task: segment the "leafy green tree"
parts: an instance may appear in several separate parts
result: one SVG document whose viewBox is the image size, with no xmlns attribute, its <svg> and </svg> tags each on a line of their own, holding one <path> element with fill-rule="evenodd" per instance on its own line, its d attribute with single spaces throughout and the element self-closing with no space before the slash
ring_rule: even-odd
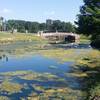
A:
<svg viewBox="0 0 100 100">
<path fill-rule="evenodd" d="M 25 28 L 29 33 L 31 29 L 31 22 L 27 21 L 25 23 Z"/>
<path fill-rule="evenodd" d="M 65 32 L 75 32 L 75 26 L 70 23 L 71 22 L 67 22 L 66 24 L 65 22 Z"/>
<path fill-rule="evenodd" d="M 17 28 L 16 26 L 18 32 L 25 33 L 26 29 L 25 31 L 25 21 L 21 20 L 15 20 L 15 24 L 17 24 Z"/>
<path fill-rule="evenodd" d="M 91 35 L 92 36 L 91 40 L 92 38 L 92 45 L 98 44 L 96 45 L 100 47 L 100 0 L 82 0 L 84 1 L 84 5 L 80 8 L 80 13 L 82 13 L 78 15 L 78 22 L 75 23 L 79 26 L 78 27 L 77 31 L 80 33 L 87 35 Z"/>
<path fill-rule="evenodd" d="M 57 32 L 55 31 L 62 32 L 75 32 L 75 26 L 73 25 L 69 22 L 63 22 L 59 20 L 54 20 L 52 25 L 48 27 L 51 27 L 49 28 L 51 32 L 52 31 Z"/>
<path fill-rule="evenodd" d="M 46 29 L 46 24 L 44 23 L 40 23 L 39 26 L 39 30 L 41 31 L 45 31 Z"/>
<path fill-rule="evenodd" d="M 13 33 L 15 28 L 16 30 L 18 27 L 18 26 L 15 20 L 8 20 L 7 24 L 7 28 L 10 32 L 11 30 L 11 33 Z"/>
<path fill-rule="evenodd" d="M 31 25 L 30 29 L 30 33 L 37 33 L 39 30 L 39 23 L 37 22 L 32 22 Z"/>
<path fill-rule="evenodd" d="M 17 29 L 18 32 L 25 33 L 26 31 L 30 33 L 37 33 L 39 31 L 43 31 L 54 32 L 58 31 L 59 32 L 74 32 L 75 31 L 74 28 L 75 30 L 74 26 L 75 25 L 73 25 L 69 22 L 63 22 L 59 20 L 52 20 L 54 21 L 50 20 L 49 19 L 48 23 L 41 23 L 28 21 L 18 20 L 8 20 L 7 23 L 7 29 L 8 31 L 12 31 L 13 34 L 14 29 Z"/>
</svg>

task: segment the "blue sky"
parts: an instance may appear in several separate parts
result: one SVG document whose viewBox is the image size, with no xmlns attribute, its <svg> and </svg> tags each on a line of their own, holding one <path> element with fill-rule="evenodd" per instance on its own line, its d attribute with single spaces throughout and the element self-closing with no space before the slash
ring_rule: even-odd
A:
<svg viewBox="0 0 100 100">
<path fill-rule="evenodd" d="M 82 0 L 0 0 L 0 16 L 2 16 L 7 19 L 16 19 L 32 21 L 45 22 L 46 19 L 55 19 L 53 20 L 58 19 L 64 21 L 69 21 L 73 23 L 76 18 L 76 16 L 79 12 L 79 7 L 83 4 Z"/>
</svg>

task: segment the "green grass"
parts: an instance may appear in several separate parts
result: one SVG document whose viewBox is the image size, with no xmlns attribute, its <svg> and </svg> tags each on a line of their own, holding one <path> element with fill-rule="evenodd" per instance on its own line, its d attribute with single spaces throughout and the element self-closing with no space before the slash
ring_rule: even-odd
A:
<svg viewBox="0 0 100 100">
<path fill-rule="evenodd" d="M 81 49 L 66 49 L 68 50 L 64 49 L 56 48 L 58 49 L 44 50 L 39 50 L 38 53 L 44 56 L 49 58 L 53 58 L 57 59 L 62 62 L 72 61 L 76 61 L 82 57 L 86 54 L 88 54 L 89 50 L 83 49 L 79 50 Z"/>
<path fill-rule="evenodd" d="M 46 43 L 47 41 L 38 36 L 37 36 L 33 34 L 27 33 L 29 34 L 21 33 L 12 34 L 10 33 L 0 33 L 0 43 L 3 44 L 15 42 L 20 41 L 24 41 L 25 43 L 25 41 L 29 42 L 36 41 Z"/>
<path fill-rule="evenodd" d="M 81 59 L 77 60 L 76 67 L 78 69 L 74 74 L 75 76 L 82 80 L 83 80 L 83 84 L 86 92 L 87 92 L 87 99 L 85 100 L 92 100 L 93 98 L 97 99 L 95 98 L 100 98 L 100 51 L 98 50 L 91 50 L 91 51 L 84 55 Z"/>
<path fill-rule="evenodd" d="M 80 35 L 80 43 L 90 43 L 90 39 L 91 37 L 90 36 Z"/>
</svg>

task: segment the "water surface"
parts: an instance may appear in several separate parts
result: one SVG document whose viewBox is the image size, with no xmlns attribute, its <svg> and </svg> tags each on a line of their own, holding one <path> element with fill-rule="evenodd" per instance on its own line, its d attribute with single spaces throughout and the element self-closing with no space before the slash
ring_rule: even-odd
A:
<svg viewBox="0 0 100 100">
<path fill-rule="evenodd" d="M 42 54 L 38 54 L 37 50 L 47 50 L 54 49 L 54 50 L 59 48 L 64 50 L 71 49 L 75 50 L 76 54 L 80 54 L 81 49 L 86 49 L 90 50 L 92 48 L 87 44 L 77 44 L 65 45 L 67 44 L 62 45 L 58 44 L 59 45 L 36 45 L 36 43 L 24 43 L 24 44 L 20 42 L 17 43 L 16 43 L 8 45 L 0 46 L 0 96 L 3 96 L 8 98 L 11 100 L 18 100 L 22 98 L 26 100 L 28 100 L 27 97 L 30 97 L 31 94 L 34 98 L 34 94 L 38 99 L 38 96 L 42 98 L 42 99 L 39 100 L 53 100 L 57 99 L 64 100 L 73 100 L 70 98 L 77 98 L 74 100 L 80 100 L 81 97 L 82 99 L 81 92 L 81 85 L 77 79 L 77 78 L 71 76 L 70 73 L 71 72 L 74 70 L 73 65 L 76 62 L 72 61 L 67 61 L 63 62 L 58 59 L 56 58 L 58 57 L 47 57 Z M 19 90 L 14 90 L 12 89 L 13 85 L 16 85 L 16 87 L 20 86 Z M 65 58 L 67 57 L 65 56 L 64 56 Z M 84 51 L 87 52 L 86 50 Z M 45 97 L 47 96 L 48 98 Z"/>
</svg>

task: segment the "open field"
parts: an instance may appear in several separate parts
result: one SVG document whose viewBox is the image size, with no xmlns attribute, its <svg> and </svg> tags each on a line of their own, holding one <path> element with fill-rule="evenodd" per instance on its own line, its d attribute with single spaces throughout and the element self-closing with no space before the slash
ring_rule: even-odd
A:
<svg viewBox="0 0 100 100">
<path fill-rule="evenodd" d="M 13 33 L 15 34 L 7 33 L 0 33 L 0 44 L 9 44 L 15 42 L 21 41 L 26 42 L 24 41 L 29 42 L 33 42 L 31 41 L 39 42 L 42 43 L 40 42 L 45 42 L 47 41 L 33 34 L 27 33 L 29 34 L 21 33 Z"/>
</svg>

